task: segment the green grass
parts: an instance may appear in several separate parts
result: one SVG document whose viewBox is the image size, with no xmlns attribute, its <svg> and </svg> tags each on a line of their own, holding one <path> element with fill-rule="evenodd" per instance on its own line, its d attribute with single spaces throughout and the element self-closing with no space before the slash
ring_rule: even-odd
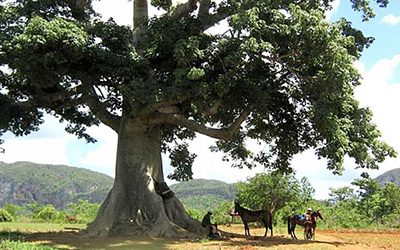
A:
<svg viewBox="0 0 400 250">
<path fill-rule="evenodd" d="M 14 250 L 48 250 L 57 249 L 45 245 L 41 245 L 32 243 L 27 243 L 23 242 L 29 234 L 38 233 L 44 233 L 61 232 L 67 228 L 74 228 L 85 229 L 87 225 L 83 224 L 63 224 L 41 223 L 21 223 L 5 222 L 0 224 L 0 249 Z"/>
<path fill-rule="evenodd" d="M 16 241 L 2 240 L 0 244 L 0 249 L 14 250 L 50 250 L 57 249 L 47 246 L 39 245 L 31 243 L 25 243 L 20 241 Z"/>
<path fill-rule="evenodd" d="M 50 232 L 58 232 L 63 231 L 65 227 L 84 229 L 86 228 L 86 224 L 66 224 L 44 223 L 23 223 L 7 222 L 3 222 L 5 223 L 0 223 L 0 232 L 4 233 L 5 232 L 10 232 L 29 233 Z"/>
</svg>

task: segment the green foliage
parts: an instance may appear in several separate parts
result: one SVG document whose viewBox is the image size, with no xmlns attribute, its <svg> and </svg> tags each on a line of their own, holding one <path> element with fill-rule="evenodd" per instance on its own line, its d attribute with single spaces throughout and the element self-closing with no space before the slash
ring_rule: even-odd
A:
<svg viewBox="0 0 400 250">
<path fill-rule="evenodd" d="M 193 138 L 196 132 L 218 139 L 213 149 L 224 152 L 224 159 L 239 167 L 252 167 L 257 164 L 291 173 L 290 162 L 294 155 L 310 148 L 316 149 L 317 155 L 328 160 L 328 168 L 334 173 L 342 173 L 344 156 L 354 157 L 359 167 L 374 168 L 387 157 L 396 156 L 395 150 L 380 140 L 380 132 L 372 122 L 371 111 L 360 108 L 353 95 L 354 89 L 360 82 L 360 76 L 352 64 L 372 41 L 345 20 L 330 24 L 324 17 L 331 1 L 241 1 L 237 0 L 218 2 L 202 1 L 201 8 L 191 2 L 172 8 L 170 0 L 151 0 L 152 5 L 167 10 L 163 15 L 148 20 L 147 27 L 135 32 L 127 26 L 120 26 L 111 20 L 103 22 L 95 18 L 90 1 L 84 6 L 68 1 L 23 1 L 11 0 L 3 2 L 0 9 L 0 66 L 8 67 L 10 72 L 0 72 L 0 134 L 10 131 L 17 135 L 24 135 L 36 130 L 43 121 L 43 113 L 49 113 L 68 123 L 66 131 L 93 142 L 93 138 L 86 133 L 86 127 L 103 123 L 118 131 L 121 116 L 142 125 L 159 124 L 163 137 L 159 137 L 164 149 L 184 147 L 186 141 Z M 171 155 L 177 171 L 170 177 L 181 180 L 190 179 L 194 156 L 185 149 Z M 373 16 L 369 1 L 351 0 L 353 9 L 361 11 L 366 19 Z M 226 18 L 230 29 L 225 34 L 211 35 L 204 31 Z M 250 152 L 246 147 L 246 138 L 256 139 L 268 146 L 268 151 Z M 166 113 L 158 111 L 173 107 L 178 113 Z M 387 6 L 387 0 L 375 0 L 382 7 Z M 189 160 L 182 160 L 182 155 L 189 156 Z"/>
<path fill-rule="evenodd" d="M 4 221 L 16 221 L 25 223 L 30 222 L 40 222 L 63 223 L 70 223 L 65 216 L 75 216 L 77 224 L 87 224 L 93 221 L 100 207 L 100 203 L 91 203 L 86 200 L 80 200 L 75 203 L 70 203 L 65 210 L 57 210 L 54 206 L 50 204 L 46 205 L 42 205 L 38 203 L 32 203 L 21 207 L 8 204 L 3 207 L 0 211 L 0 217 L 11 218 Z M 13 214 L 7 210 L 18 211 Z M 12 210 L 16 208 L 18 210 Z"/>
<path fill-rule="evenodd" d="M 100 204 L 96 203 L 90 203 L 86 200 L 80 200 L 76 203 L 71 203 L 68 205 L 68 209 L 65 211 L 69 214 L 67 215 L 72 215 L 76 216 L 78 224 L 79 223 L 87 223 L 85 224 L 92 222 L 95 218 L 100 207 Z"/>
<path fill-rule="evenodd" d="M 4 209 L 0 209 L 0 222 L 9 222 L 13 221 L 13 218 L 12 213 L 11 215 L 8 211 Z"/>
<path fill-rule="evenodd" d="M 171 166 L 175 168 L 173 173 L 168 175 L 168 178 L 173 179 L 179 181 L 187 181 L 191 179 L 192 179 L 192 175 L 193 175 L 191 167 L 196 156 L 196 154 L 191 154 L 188 149 L 188 144 L 184 143 L 179 145 L 173 149 L 171 151 L 169 156 L 171 160 Z"/>
<path fill-rule="evenodd" d="M 48 204 L 50 205 L 43 206 L 40 210 L 33 214 L 33 219 L 35 219 L 41 221 L 52 221 L 58 218 L 59 217 L 59 213 L 56 208 L 52 205 Z"/>
<path fill-rule="evenodd" d="M 304 197 L 300 196 L 300 184 L 293 174 L 289 175 L 285 175 L 278 172 L 273 172 L 268 174 L 258 174 L 254 177 L 248 179 L 247 182 L 238 183 L 236 187 L 238 191 L 237 196 L 238 200 L 246 206 L 252 209 L 265 209 L 273 213 L 282 208 L 289 203 L 299 203 L 303 199 L 309 199 L 311 194 L 308 190 L 305 190 Z"/>
<path fill-rule="evenodd" d="M 10 204 L 5 204 L 3 207 L 3 209 L 7 211 L 11 216 L 15 217 L 17 215 L 21 214 L 22 210 L 23 212 L 23 207 L 19 206 L 20 205 Z"/>
</svg>

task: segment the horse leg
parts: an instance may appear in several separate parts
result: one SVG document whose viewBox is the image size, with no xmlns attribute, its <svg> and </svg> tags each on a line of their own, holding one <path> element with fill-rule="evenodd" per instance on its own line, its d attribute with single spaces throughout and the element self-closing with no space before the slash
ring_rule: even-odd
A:
<svg viewBox="0 0 400 250">
<path fill-rule="evenodd" d="M 248 223 L 246 223 L 245 228 L 245 229 L 247 232 L 247 234 L 245 235 L 250 236 L 249 226 Z"/>
<path fill-rule="evenodd" d="M 315 233 L 316 227 L 314 226 L 311 228 L 312 240 L 315 240 Z"/>
<path fill-rule="evenodd" d="M 262 220 L 262 221 L 265 227 L 265 232 L 264 237 L 267 237 L 268 225 L 268 221 L 265 219 Z"/>
<path fill-rule="evenodd" d="M 296 240 L 297 240 L 297 237 L 295 233 L 296 223 L 293 223 L 291 231 L 292 231 L 292 238 Z"/>
</svg>

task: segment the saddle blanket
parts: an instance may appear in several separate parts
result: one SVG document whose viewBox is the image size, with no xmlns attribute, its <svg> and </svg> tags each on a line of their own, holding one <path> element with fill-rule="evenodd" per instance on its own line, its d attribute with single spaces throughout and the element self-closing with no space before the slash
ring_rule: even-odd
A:
<svg viewBox="0 0 400 250">
<path fill-rule="evenodd" d="M 306 216 L 303 214 L 298 214 L 300 215 L 295 215 L 295 218 L 298 220 L 302 221 L 306 220 Z"/>
</svg>

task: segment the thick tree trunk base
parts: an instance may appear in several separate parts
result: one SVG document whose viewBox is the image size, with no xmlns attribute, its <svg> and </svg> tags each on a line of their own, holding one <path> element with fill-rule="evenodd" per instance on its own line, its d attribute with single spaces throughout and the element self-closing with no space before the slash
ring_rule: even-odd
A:
<svg viewBox="0 0 400 250">
<path fill-rule="evenodd" d="M 98 216 L 88 227 L 83 233 L 83 237 L 97 237 L 117 235 L 119 236 L 123 235 L 136 236 L 171 238 L 203 238 L 208 236 L 208 230 L 201 226 L 200 222 L 192 218 L 188 215 L 180 201 L 175 197 L 163 200 L 159 195 L 156 199 L 161 203 L 160 209 L 156 217 L 151 219 L 147 214 L 139 209 L 135 216 L 129 215 L 123 211 L 127 206 L 122 204 L 120 200 L 112 198 L 112 190 L 100 209 Z"/>
<path fill-rule="evenodd" d="M 174 237 L 184 238 L 203 237 L 207 236 L 207 230 L 201 226 L 200 222 L 191 218 L 187 213 L 181 203 L 168 188 L 164 181 L 161 156 L 161 146 L 162 134 L 159 126 L 150 126 L 140 121 L 130 120 L 126 117 L 122 121 L 119 132 L 116 167 L 116 172 L 114 185 L 100 209 L 96 218 L 88 227 L 86 231 L 86 236 L 124 235 L 158 237 Z"/>
</svg>

